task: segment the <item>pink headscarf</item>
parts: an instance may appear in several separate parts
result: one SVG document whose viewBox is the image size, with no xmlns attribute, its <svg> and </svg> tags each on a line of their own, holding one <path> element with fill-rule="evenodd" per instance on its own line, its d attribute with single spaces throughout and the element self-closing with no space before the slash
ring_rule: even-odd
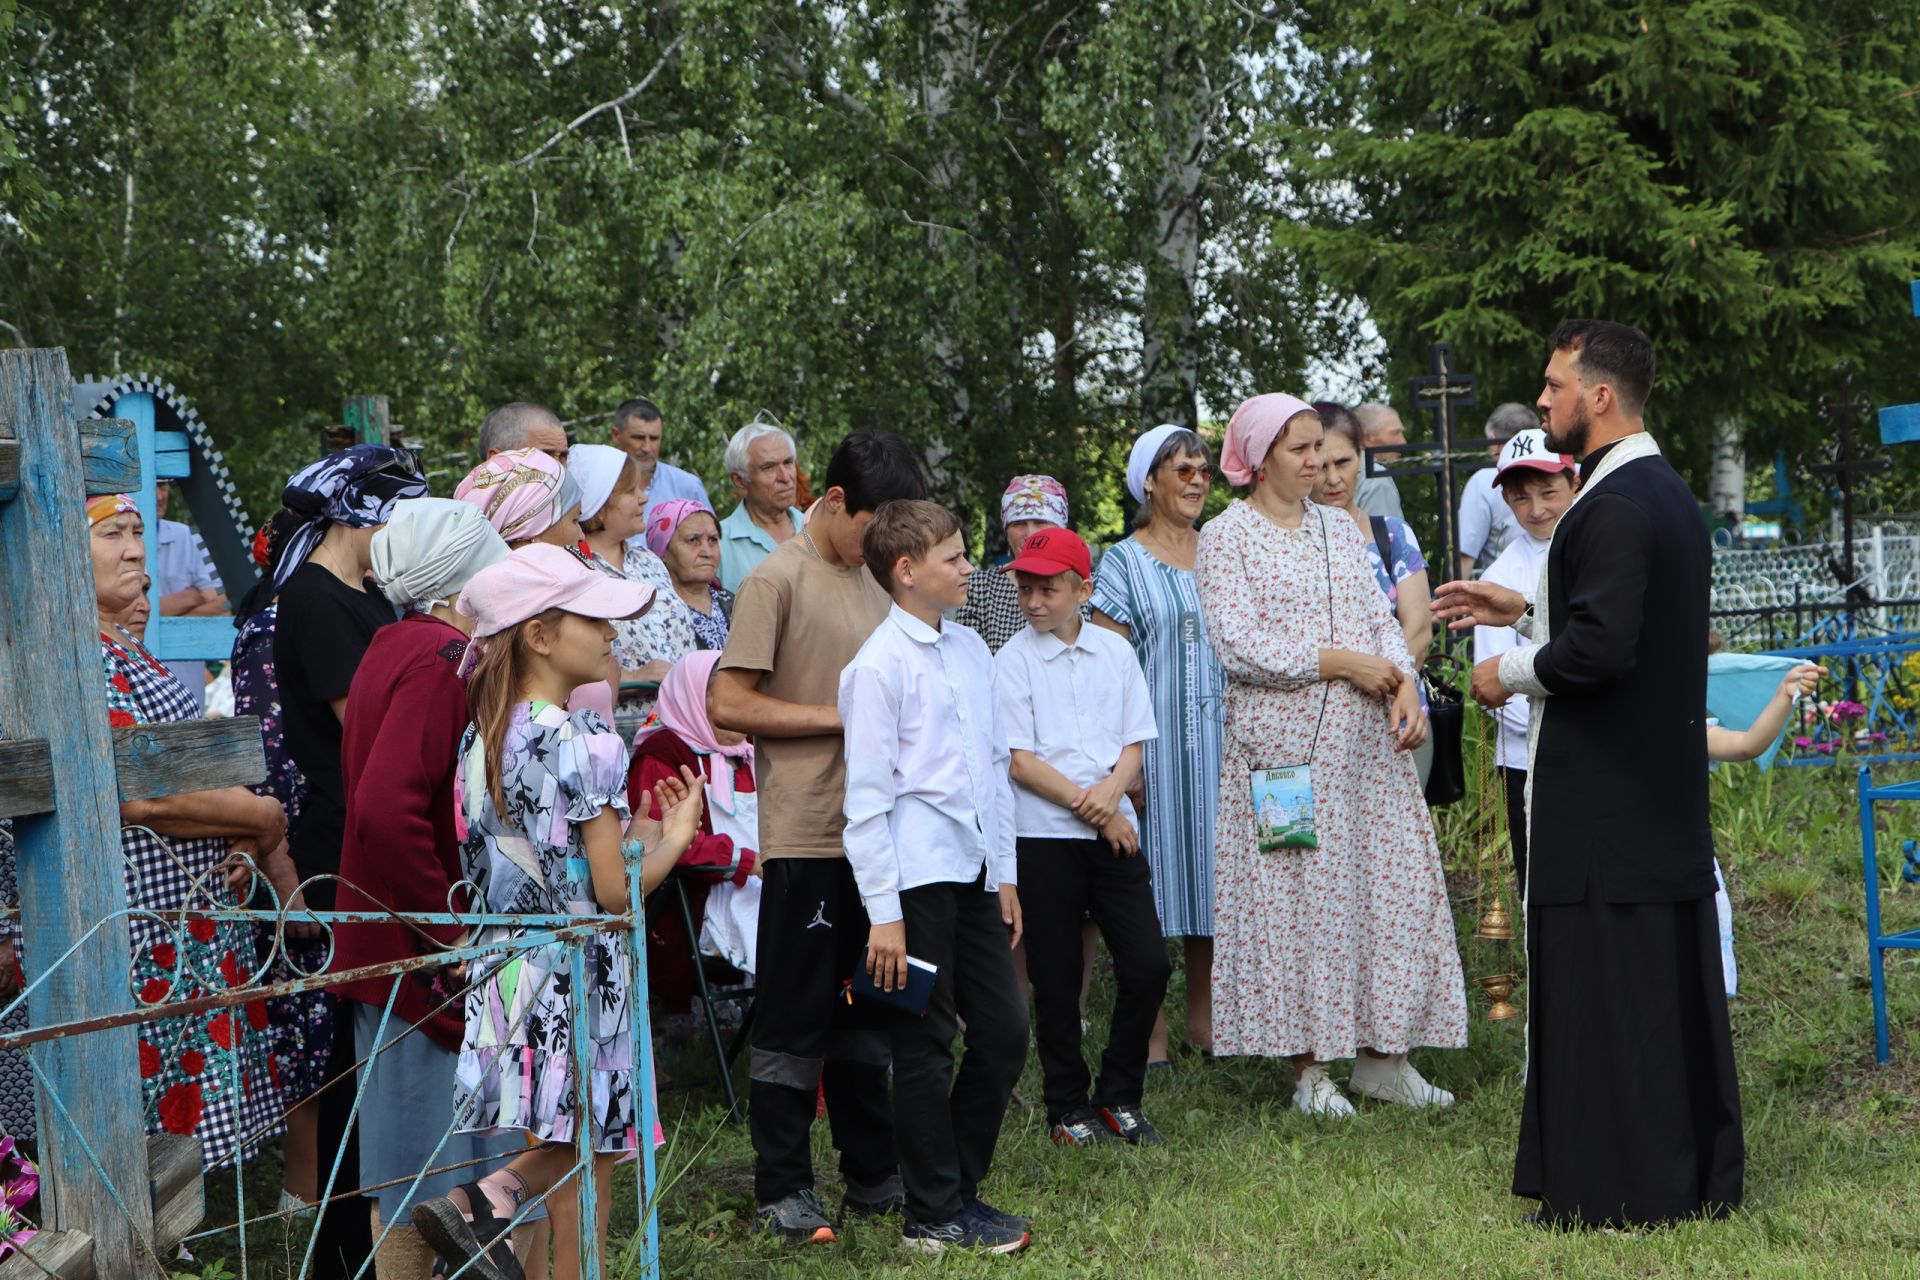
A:
<svg viewBox="0 0 1920 1280">
<path fill-rule="evenodd" d="M 753 766 L 753 745 L 747 738 L 730 747 L 719 744 L 707 710 L 707 694 L 712 675 L 722 656 L 719 650 L 696 650 L 673 663 L 661 682 L 656 708 L 661 723 L 697 753 L 721 756 Z M 733 768 L 722 768 L 709 775 L 721 803 L 731 806 L 734 797 Z M 702 504 L 688 500 L 675 500 L 703 510 Z"/>
<path fill-rule="evenodd" d="M 702 513 L 713 516 L 713 511 L 706 503 L 691 499 L 673 499 L 655 505 L 648 514 L 645 536 L 647 546 L 657 557 L 662 557 L 680 524 L 693 514 Z"/>
<path fill-rule="evenodd" d="M 1281 392 L 1253 396 L 1242 402 L 1234 412 L 1228 424 L 1221 460 L 1221 470 L 1232 486 L 1243 487 L 1252 483 L 1267 454 L 1289 421 L 1298 414 L 1315 412 L 1311 403 Z"/>
<path fill-rule="evenodd" d="M 538 537 L 581 502 L 580 487 L 557 461 L 536 449 L 524 448 L 500 452 L 477 466 L 457 485 L 453 498 L 478 507 L 505 541 L 514 546 Z"/>
</svg>

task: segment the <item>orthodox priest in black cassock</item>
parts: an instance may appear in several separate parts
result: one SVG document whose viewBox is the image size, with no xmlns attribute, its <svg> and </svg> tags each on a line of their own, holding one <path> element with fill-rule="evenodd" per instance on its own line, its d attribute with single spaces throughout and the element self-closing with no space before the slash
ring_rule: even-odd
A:
<svg viewBox="0 0 1920 1280">
<path fill-rule="evenodd" d="M 1577 320 L 1558 333 L 1544 397 L 1549 447 L 1584 454 L 1581 491 L 1556 528 L 1533 606 L 1534 645 L 1498 657 L 1496 686 L 1531 697 L 1527 901 L 1529 1016 L 1526 1088 L 1512 1191 L 1540 1201 L 1539 1222 L 1567 1226 L 1646 1225 L 1727 1213 L 1742 1200 L 1743 1137 L 1715 914 L 1705 724 L 1710 541 L 1698 503 L 1638 420 L 1653 367 L 1652 346 L 1636 329 Z M 1592 395 L 1594 386 L 1624 366 L 1624 394 Z"/>
</svg>

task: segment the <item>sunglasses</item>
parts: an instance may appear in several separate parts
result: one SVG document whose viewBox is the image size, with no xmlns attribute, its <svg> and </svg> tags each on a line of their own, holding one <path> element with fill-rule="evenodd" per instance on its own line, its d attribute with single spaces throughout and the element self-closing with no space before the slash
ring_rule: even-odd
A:
<svg viewBox="0 0 1920 1280">
<path fill-rule="evenodd" d="M 1204 480 L 1211 478 L 1214 468 L 1209 464 L 1178 463 L 1180 464 L 1167 464 L 1178 481 L 1183 484 L 1190 482 L 1197 477 Z"/>
</svg>

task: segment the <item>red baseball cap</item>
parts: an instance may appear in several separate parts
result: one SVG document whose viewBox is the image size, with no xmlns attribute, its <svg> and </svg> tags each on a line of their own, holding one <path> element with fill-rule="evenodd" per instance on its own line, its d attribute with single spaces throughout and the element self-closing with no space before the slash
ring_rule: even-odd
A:
<svg viewBox="0 0 1920 1280">
<path fill-rule="evenodd" d="M 1053 576 L 1070 570 L 1087 580 L 1092 576 L 1090 551 L 1083 539 L 1069 528 L 1043 528 L 1031 534 L 1026 541 L 1019 557 L 1006 566 L 1006 572 L 1022 571 L 1047 576 Z"/>
</svg>

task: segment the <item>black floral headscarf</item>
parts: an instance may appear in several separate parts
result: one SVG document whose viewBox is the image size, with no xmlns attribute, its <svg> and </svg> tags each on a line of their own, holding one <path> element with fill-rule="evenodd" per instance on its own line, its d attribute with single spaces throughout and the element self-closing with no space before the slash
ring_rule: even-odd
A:
<svg viewBox="0 0 1920 1280">
<path fill-rule="evenodd" d="M 276 594 L 304 562 L 334 523 L 360 529 L 387 523 L 396 500 L 427 496 L 428 486 L 408 456 L 390 447 L 362 444 L 337 452 L 303 469 L 290 479 L 282 495 L 283 505 L 303 521 L 290 533 L 287 545 L 272 578 Z"/>
</svg>

